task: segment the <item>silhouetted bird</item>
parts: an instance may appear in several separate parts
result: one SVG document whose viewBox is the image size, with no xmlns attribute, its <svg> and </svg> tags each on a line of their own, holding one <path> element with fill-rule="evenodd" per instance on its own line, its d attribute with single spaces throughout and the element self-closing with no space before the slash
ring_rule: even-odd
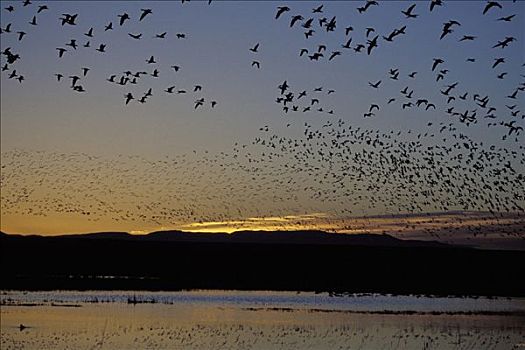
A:
<svg viewBox="0 0 525 350">
<path fill-rule="evenodd" d="M 483 12 L 484 16 L 491 8 L 495 7 L 499 7 L 498 8 L 502 9 L 502 7 L 498 2 L 494 1 L 488 1 L 487 4 L 484 9 Z"/>
<path fill-rule="evenodd" d="M 69 46 L 76 50 L 77 48 L 76 40 L 75 39 L 71 39 L 70 43 L 67 43 L 64 45 Z"/>
<path fill-rule="evenodd" d="M 436 67 L 440 64 L 444 63 L 444 60 L 443 60 L 439 58 L 434 58 L 433 60 L 432 71 L 434 71 Z"/>
<path fill-rule="evenodd" d="M 58 50 L 59 57 L 62 57 L 63 55 L 67 50 L 68 49 L 60 48 L 56 48 L 56 50 Z"/>
<path fill-rule="evenodd" d="M 419 15 L 417 14 L 413 14 L 412 12 L 414 9 L 416 5 L 417 4 L 412 4 L 407 10 L 401 11 L 406 17 L 407 18 L 415 18 Z"/>
<path fill-rule="evenodd" d="M 140 21 L 142 21 L 148 14 L 152 14 L 152 10 L 150 9 L 141 9 L 142 12 L 140 17 L 139 20 Z"/>
<path fill-rule="evenodd" d="M 291 21 L 290 23 L 290 27 L 293 27 L 296 22 L 305 19 L 300 15 L 295 15 L 297 16 L 293 16 Z"/>
<path fill-rule="evenodd" d="M 277 19 L 285 12 L 290 11 L 290 8 L 285 6 L 280 6 L 282 7 L 278 7 L 278 10 L 276 14 L 275 19 Z"/>
<path fill-rule="evenodd" d="M 323 5 L 322 5 L 318 6 L 319 7 L 313 9 L 312 12 L 313 13 L 322 13 Z"/>
<path fill-rule="evenodd" d="M 117 16 L 120 18 L 119 25 L 122 26 L 126 20 L 130 19 L 129 15 L 126 13 Z"/>
<path fill-rule="evenodd" d="M 373 48 L 375 48 L 379 45 L 377 45 L 378 36 L 375 36 L 372 40 L 368 40 L 367 43 L 368 43 L 367 54 L 370 55 Z"/>
<path fill-rule="evenodd" d="M 126 100 L 126 105 L 133 99 L 134 99 L 133 95 L 130 93 L 126 93 L 128 94 L 124 95 Z"/>
<path fill-rule="evenodd" d="M 497 58 L 493 60 L 495 61 L 494 64 L 493 63 L 492 68 L 494 68 L 498 66 L 500 64 L 505 62 L 505 58 Z"/>
<path fill-rule="evenodd" d="M 510 15 L 505 17 L 501 17 L 496 20 L 498 21 L 503 21 L 510 22 L 516 15 L 514 14 L 512 15 Z"/>
<path fill-rule="evenodd" d="M 430 5 L 430 12 L 432 12 L 436 5 L 437 6 L 442 6 L 442 0 L 431 0 Z"/>
</svg>

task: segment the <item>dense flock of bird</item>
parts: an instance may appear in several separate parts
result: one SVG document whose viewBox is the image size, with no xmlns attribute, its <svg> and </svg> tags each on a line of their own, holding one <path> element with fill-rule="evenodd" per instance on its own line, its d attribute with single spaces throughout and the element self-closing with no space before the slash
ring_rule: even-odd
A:
<svg viewBox="0 0 525 350">
<path fill-rule="evenodd" d="M 525 196 L 525 151 L 522 137 L 524 114 L 522 103 L 525 81 L 501 96 L 490 96 L 482 91 L 470 91 L 454 78 L 459 69 L 447 64 L 447 57 L 425 57 L 423 53 L 421 59 L 428 61 L 428 70 L 434 77 L 438 100 L 420 95 L 417 88 L 420 72 L 403 67 L 393 67 L 373 78 L 363 87 L 373 94 L 387 84 L 400 91 L 386 100 L 372 103 L 363 110 L 363 118 L 379 118 L 383 111 L 416 109 L 423 114 L 443 110 L 443 121 L 429 120 L 425 130 L 384 130 L 356 127 L 333 105 L 331 97 L 339 92 L 327 86 L 294 86 L 289 78 L 276 83 L 276 102 L 286 116 L 296 113 L 319 113 L 325 123 L 318 127 L 307 122 L 303 124 L 300 138 L 284 135 L 267 124 L 259 128 L 259 135 L 250 142 L 235 142 L 230 151 L 185 154 L 154 160 L 136 156 L 120 155 L 112 159 L 81 153 L 58 153 L 12 150 L 2 153 L 2 215 L 45 216 L 72 216 L 91 221 L 127 222 L 155 227 L 171 227 L 190 222 L 219 222 L 241 220 L 251 217 L 272 217 L 290 214 L 325 212 L 336 218 L 377 213 L 399 214 L 457 210 L 486 212 L 497 218 L 502 213 L 514 213 L 523 224 Z M 341 24 L 336 15 L 328 15 L 328 4 L 315 6 L 309 14 L 296 14 L 291 5 L 276 7 L 275 21 L 286 29 L 303 31 L 309 46 L 300 48 L 297 57 L 317 62 L 341 60 L 350 55 L 379 55 L 383 46 L 392 45 L 410 35 L 411 25 L 423 11 L 435 12 L 450 3 L 440 0 L 409 4 L 400 12 L 406 21 L 387 33 L 379 33 L 372 27 L 362 28 Z M 154 81 L 161 74 L 158 64 L 159 56 L 143 57 L 144 69 L 116 72 L 107 78 L 107 83 L 126 88 L 134 86 L 134 90 L 123 93 L 123 109 L 132 102 L 145 103 L 156 93 L 195 95 L 194 108 L 215 107 L 218 102 L 202 94 L 204 86 L 198 82 L 189 87 L 169 86 L 159 88 Z M 92 49 L 104 54 L 114 44 L 104 42 L 104 31 L 125 30 L 128 21 L 154 21 L 155 9 L 143 8 L 140 13 L 120 13 L 103 28 L 86 28 L 83 37 L 74 39 L 57 48 L 57 60 Z M 490 79 L 505 79 L 520 72 L 506 71 L 506 63 L 516 57 L 504 57 L 505 48 L 522 38 L 508 36 L 495 43 L 487 43 L 494 51 L 495 58 L 487 65 Z M 512 13 L 514 2 L 487 1 L 472 4 L 473 11 L 479 11 L 479 16 L 493 16 L 498 26 L 514 21 L 520 14 Z M 472 33 L 462 31 L 460 21 L 451 19 L 435 30 L 435 41 L 448 40 L 459 48 L 467 41 L 482 40 Z M 16 63 L 24 56 L 13 47 L 2 47 L 2 78 L 25 81 L 24 74 L 16 70 Z M 82 83 L 91 70 L 80 66 L 78 74 L 54 73 L 58 83 L 67 84 L 64 80 L 69 79 L 71 89 L 82 94 L 88 90 Z M 499 130 L 502 144 L 490 144 L 471 137 L 469 127 L 482 125 Z M 33 11 L 35 15 L 29 25 L 38 26 L 38 19 L 49 8 L 26 1 L 5 7 L 3 11 Z M 2 26 L 2 35 L 18 35 L 19 42 L 32 32 L 22 23 L 9 23 Z M 254 71 L 270 69 L 259 57 L 263 44 L 256 42 L 249 48 Z M 130 40 L 164 40 L 173 33 L 154 33 L 128 32 Z M 314 41 L 319 30 L 340 37 L 340 47 L 334 47 Z M 365 0 L 356 9 L 357 16 L 366 16 L 382 5 L 377 1 Z M 63 28 L 75 26 L 82 15 L 65 13 L 58 20 Z M 524 237 L 524 231 L 516 228 L 509 230 L 502 225 L 500 229 L 503 234 Z M 487 64 L 485 58 L 467 56 L 464 64 Z M 174 63 L 166 74 L 177 75 L 181 67 Z M 184 40 L 188 34 L 176 33 L 177 40 Z M 498 102 L 502 97 L 506 102 L 502 107 Z M 286 128 L 292 123 L 285 119 Z"/>
</svg>

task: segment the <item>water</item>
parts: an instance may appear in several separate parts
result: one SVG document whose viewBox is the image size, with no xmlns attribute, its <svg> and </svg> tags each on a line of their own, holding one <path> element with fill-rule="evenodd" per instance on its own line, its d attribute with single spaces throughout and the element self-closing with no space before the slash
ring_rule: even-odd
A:
<svg viewBox="0 0 525 350">
<path fill-rule="evenodd" d="M 282 292 L 202 291 L 167 292 L 91 291 L 82 292 L 72 291 L 38 292 L 3 291 L 1 297 L 1 349 L 253 349 L 525 349 L 525 299 L 488 298 L 440 298 L 409 296 L 359 295 L 332 297 L 326 294 Z M 28 327 L 20 331 L 20 323 Z"/>
</svg>

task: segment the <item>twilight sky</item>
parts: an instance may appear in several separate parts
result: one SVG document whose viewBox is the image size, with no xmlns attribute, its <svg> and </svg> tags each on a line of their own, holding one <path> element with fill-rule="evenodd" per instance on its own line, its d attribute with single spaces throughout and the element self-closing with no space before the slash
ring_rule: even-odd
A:
<svg viewBox="0 0 525 350">
<path fill-rule="evenodd" d="M 196 223 L 246 222 L 250 218 L 293 218 L 293 225 L 283 224 L 284 228 L 360 216 L 457 210 L 523 213 L 524 201 L 523 179 L 524 167 L 523 130 L 514 129 L 524 125 L 523 85 L 525 70 L 524 26 L 525 2 L 501 1 L 484 15 L 485 1 L 446 1 L 429 12 L 430 1 L 415 1 L 417 18 L 406 18 L 403 13 L 413 2 L 381 1 L 360 14 L 357 10 L 366 1 L 215 1 L 184 2 L 36 1 L 27 6 L 15 1 L 1 1 L 1 51 L 8 49 L 21 57 L 1 73 L 2 231 L 55 233 L 111 230 L 146 231 L 164 228 L 183 228 Z M 277 86 L 286 81 L 294 95 L 287 114 L 275 99 L 284 97 Z M 118 82 L 126 70 L 140 74 L 136 84 L 119 85 L 106 79 L 115 74 Z M 61 25 L 60 18 L 64 14 L 79 14 L 74 25 Z M 335 32 L 319 26 L 320 17 L 329 21 L 336 16 Z M 445 22 L 456 20 L 452 33 L 439 40 Z M 77 75 L 85 93 L 72 90 L 70 76 Z M 405 25 L 406 31 L 389 42 L 382 38 Z M 307 39 L 302 25 L 311 17 L 313 36 Z M 378 47 L 366 54 L 367 41 L 378 35 Z M 319 44 L 327 48 L 318 62 L 307 57 L 318 51 Z M 492 47 L 507 37 L 516 38 L 504 48 Z M 291 9 L 276 20 L 277 6 L 287 6 Z M 301 14 L 304 18 L 290 28 L 290 17 Z M 118 14 L 128 13 L 130 18 L 120 27 Z M 153 13 L 138 21 L 142 9 L 151 8 Z M 143 104 L 137 101 L 151 88 L 153 93 Z M 363 117 L 375 103 L 379 107 L 370 118 Z M 22 83 L 8 76 L 14 71 L 25 78 Z M 445 61 L 431 71 L 435 57 Z M 101 44 L 107 45 L 104 54 L 94 50 Z M 66 44 L 75 39 L 79 46 L 76 50 Z M 37 14 L 38 6 L 45 4 L 50 8 Z M 204 105 L 194 109 L 195 102 L 203 97 Z M 135 97 L 126 105 L 125 94 L 130 93 Z M 56 48 L 68 49 L 60 59 Z M 360 53 L 353 50 L 361 43 L 366 47 Z M 8 55 L 1 55 L 2 67 L 7 63 Z M 493 69 L 496 58 L 506 59 Z M 322 13 L 311 12 L 323 3 Z M 349 49 L 340 47 L 352 38 Z M 342 53 L 329 61 L 334 50 Z M 37 26 L 29 24 L 36 13 Z M 258 53 L 249 51 L 259 42 Z M 458 83 L 444 96 L 447 86 Z M 93 28 L 93 38 L 83 35 Z M 127 34 L 142 35 L 138 41 Z M 112 21 L 113 30 L 103 30 Z M 381 80 L 378 89 L 369 86 Z M 57 83 L 57 72 L 65 77 Z M 153 55 L 156 63 L 145 62 Z M 509 21 L 497 19 L 514 15 Z M 18 41 L 19 31 L 27 33 Z M 298 55 L 304 47 L 309 54 Z M 173 85 L 173 94 L 164 92 Z M 165 38 L 154 38 L 165 31 Z M 159 77 L 150 75 L 157 68 Z M 472 35 L 474 40 L 459 40 Z M 259 61 L 260 70 L 251 64 Z M 171 66 L 181 66 L 176 73 Z M 345 28 L 354 28 L 346 35 Z"/>
</svg>

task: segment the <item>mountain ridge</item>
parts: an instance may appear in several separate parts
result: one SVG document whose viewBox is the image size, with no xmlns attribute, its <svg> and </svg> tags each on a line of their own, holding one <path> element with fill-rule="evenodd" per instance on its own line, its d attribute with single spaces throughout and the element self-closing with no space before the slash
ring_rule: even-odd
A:
<svg viewBox="0 0 525 350">
<path fill-rule="evenodd" d="M 435 241 L 411 240 L 400 239 L 387 234 L 344 234 L 315 230 L 276 231 L 250 230 L 237 231 L 232 233 L 217 232 L 209 233 L 191 232 L 176 230 L 167 230 L 163 231 L 156 231 L 146 234 L 133 234 L 126 232 L 99 232 L 76 234 L 68 234 L 52 236 L 44 236 L 36 234 L 28 235 L 10 234 L 1 232 L 4 237 L 56 239 L 69 239 L 112 240 L 132 241 L 198 243 L 219 243 L 234 244 L 239 243 L 262 244 L 285 244 L 308 245 L 344 245 L 394 247 L 454 247 L 450 245 Z"/>
</svg>

